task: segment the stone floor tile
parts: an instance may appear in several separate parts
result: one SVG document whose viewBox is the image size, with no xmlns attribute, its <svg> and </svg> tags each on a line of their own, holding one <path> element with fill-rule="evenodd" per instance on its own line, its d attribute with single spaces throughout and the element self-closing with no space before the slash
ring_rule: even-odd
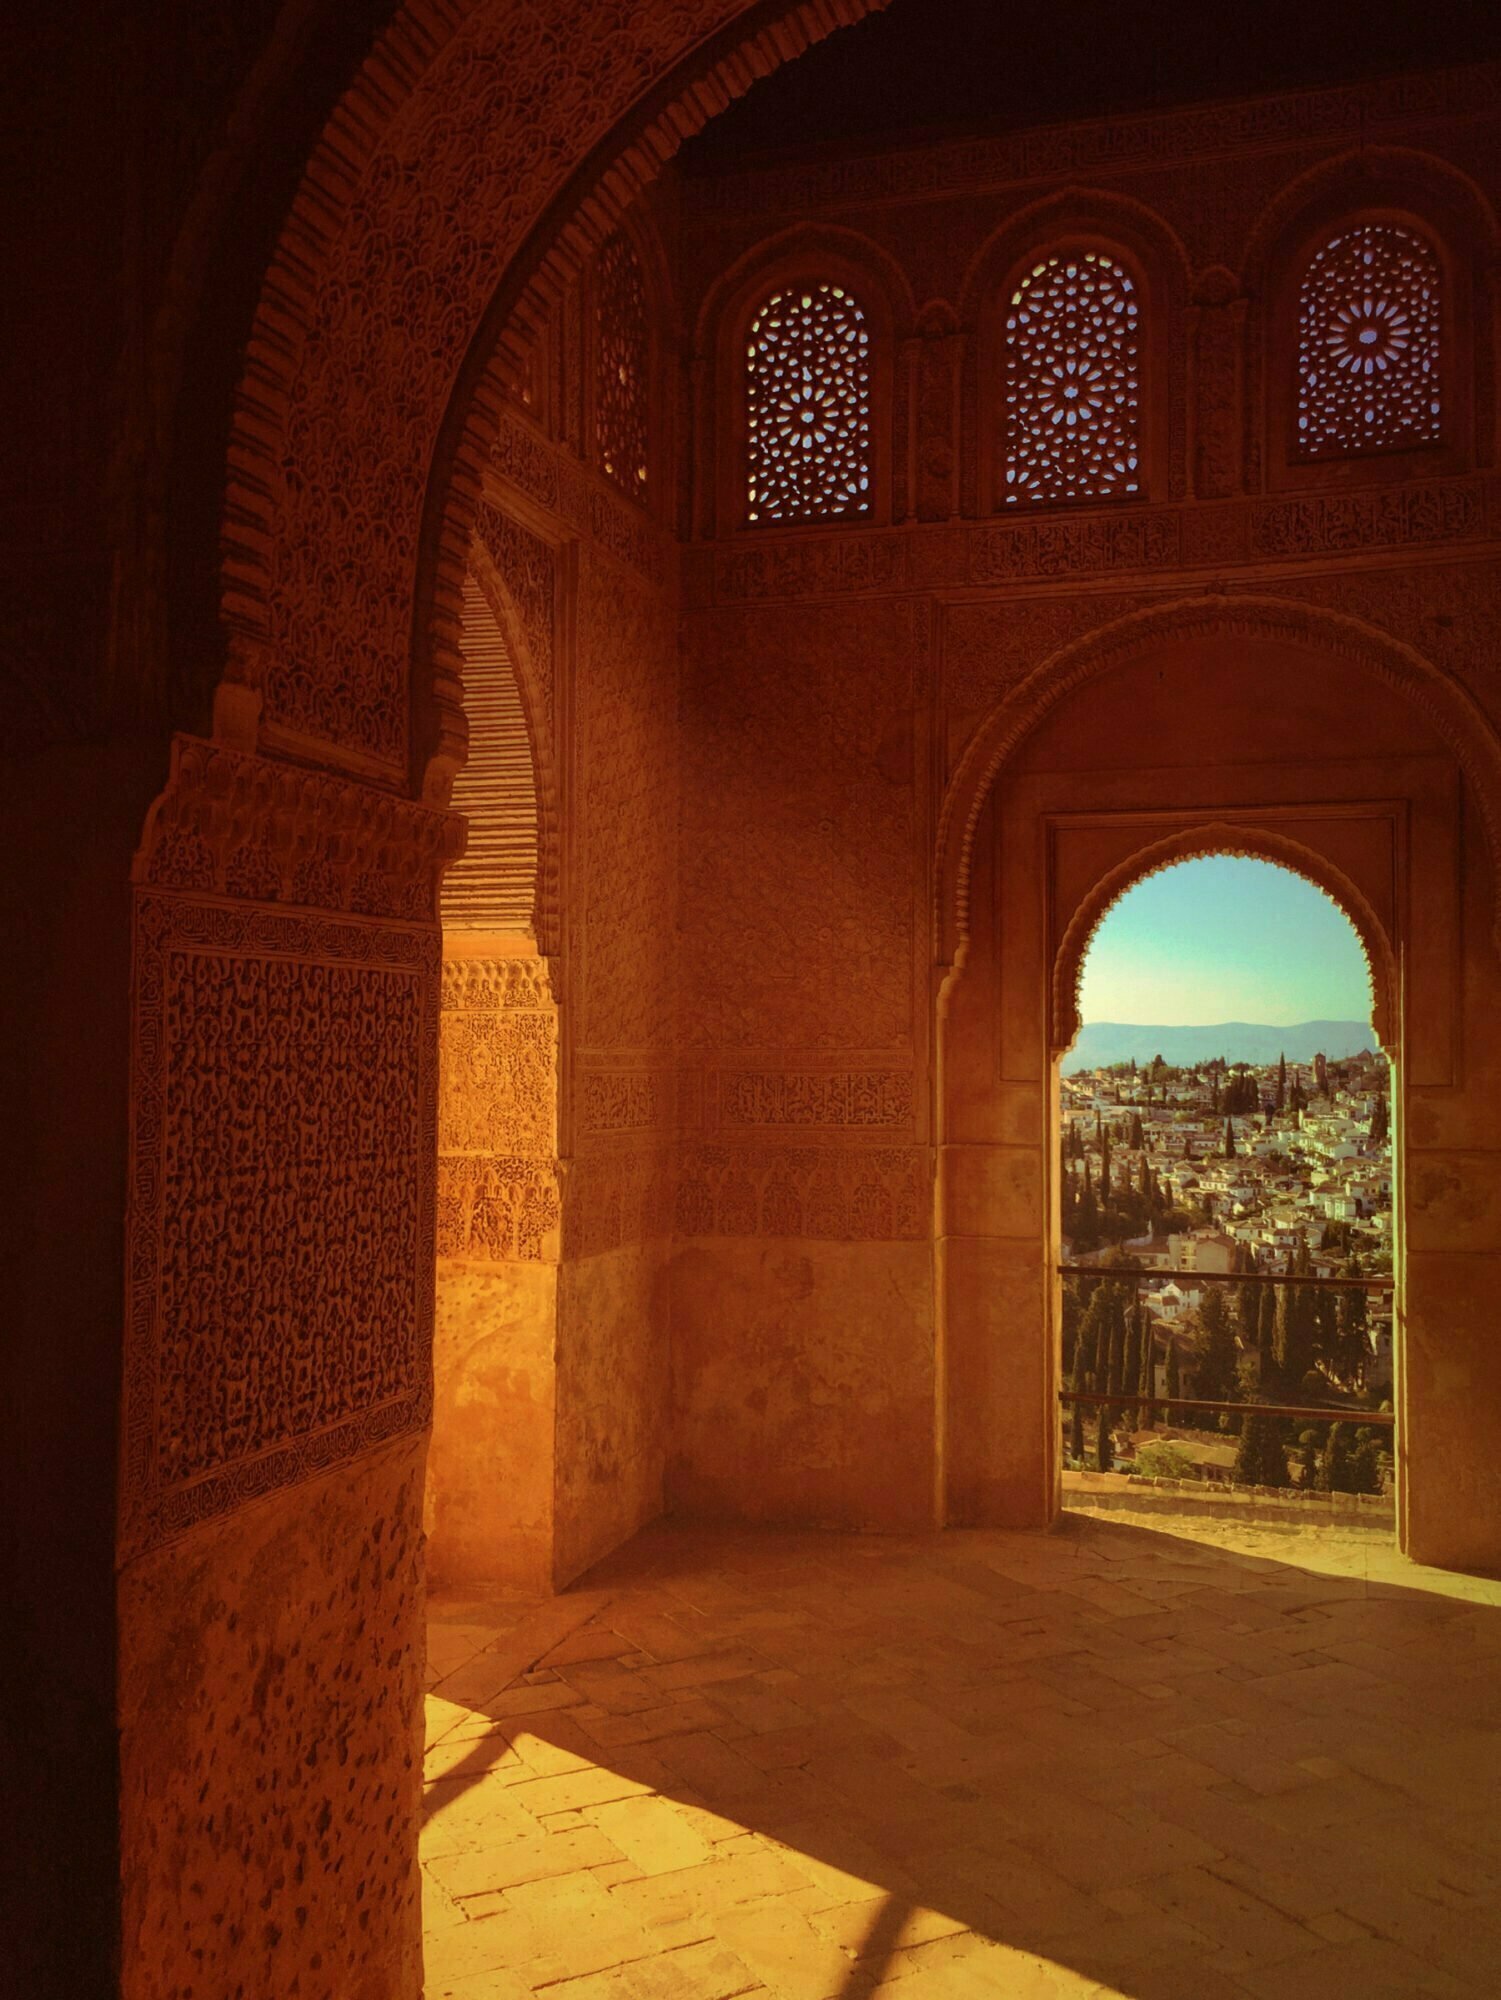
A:
<svg viewBox="0 0 1501 2000">
<path fill-rule="evenodd" d="M 1251 1995 L 1495 1994 L 1501 1953 L 1501 1587 L 1422 1573 L 1372 1549 L 1198 1524 L 1171 1532 L 1153 1523 L 1071 1519 L 1048 1538 L 977 1531 L 880 1539 L 656 1528 L 608 1560 L 584 1589 L 538 1607 L 446 1601 L 433 1666 L 448 1668 L 429 1704 L 427 1869 L 428 1998 L 548 1992 L 577 2000 L 872 2000 L 1130 1995 L 1130 2000 L 1248 2000 Z"/>
</svg>

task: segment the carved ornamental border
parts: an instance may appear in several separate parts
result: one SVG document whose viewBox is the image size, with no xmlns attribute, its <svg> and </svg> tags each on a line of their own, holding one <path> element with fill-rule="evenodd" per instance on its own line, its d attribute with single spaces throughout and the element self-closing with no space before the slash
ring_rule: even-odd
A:
<svg viewBox="0 0 1501 2000">
<path fill-rule="evenodd" d="M 419 644 L 419 773 L 432 804 L 446 804 L 448 779 L 465 752 L 460 636 L 463 581 L 483 477 L 509 382 L 571 282 L 681 145 L 750 86 L 828 35 L 881 9 L 888 0 L 800 0 L 755 6 L 730 0 L 708 36 L 651 78 L 647 90 L 512 245 L 500 244 L 499 287 L 473 314 L 474 367 L 465 371 L 456 406 L 439 413 L 452 441 L 438 454 L 443 471 L 426 496 L 423 541 L 430 552 L 417 592 L 425 613 Z M 437 61 L 453 52 L 467 20 L 495 9 L 447 0 L 405 0 L 328 121 L 310 159 L 262 283 L 232 422 L 221 538 L 222 617 L 230 635 L 230 659 L 219 701 L 223 713 L 257 716 L 268 671 L 282 667 L 270 659 L 276 547 L 288 530 L 284 465 L 306 343 L 321 289 L 337 265 L 342 236 L 361 211 L 367 227 L 387 222 L 392 190 L 380 183 L 382 166 L 399 182 L 420 174 L 420 135 L 408 115 L 401 168 L 393 168 L 398 131 Z M 399 782 L 409 761 L 405 712 L 399 729 L 371 765 L 371 774 Z M 438 424 L 411 441 L 414 457 L 427 464 L 438 442 Z M 338 742 L 321 736 L 314 747 L 330 763 L 349 762 Z M 471 63 L 466 80 L 473 93 L 485 90 L 488 65 Z M 465 107 L 449 105 L 449 122 Z"/>
<path fill-rule="evenodd" d="M 264 1494 L 301 1481 L 390 1440 L 425 1428 L 430 1416 L 435 1212 L 439 941 L 437 931 L 136 889 L 135 893 L 132 1094 L 127 1225 L 127 1301 L 122 1398 L 119 1542 L 123 1555 L 137 1554 Z M 316 968 L 408 985 L 416 1029 L 410 1050 L 411 1257 L 406 1324 L 386 1329 L 399 1346 L 393 1361 L 394 1392 L 313 1429 L 285 1436 L 176 1480 L 165 1467 L 163 1447 L 163 1271 L 169 1191 L 167 1153 L 172 1119 L 202 1068 L 172 1044 L 173 964 L 204 956 L 236 959 L 285 984 Z M 201 1347 L 217 1347 L 226 1376 L 249 1340 L 249 1328 L 225 1323 L 212 1298 L 202 1301 L 192 1335 Z M 229 1161 L 213 1158 L 205 1171 L 228 1177 Z M 270 1060 L 264 1046 L 246 1044 L 245 1053 L 257 1061 Z M 192 1371 L 201 1385 L 211 1359 L 205 1352 Z M 213 1202 L 203 1203 L 204 1227 L 212 1227 Z M 218 1223 L 222 1233 L 234 1227 L 227 1212 Z"/>
<path fill-rule="evenodd" d="M 1109 669 L 1141 657 L 1157 644 L 1228 634 L 1325 653 L 1353 662 L 1378 676 L 1427 718 L 1455 758 L 1473 792 L 1485 840 L 1491 876 L 1493 937 L 1501 944 L 1501 742 L 1493 725 L 1468 692 L 1414 649 L 1354 617 L 1288 600 L 1206 594 L 1131 613 L 1055 651 L 992 709 L 974 733 L 948 785 L 939 816 L 934 917 L 936 962 L 951 967 L 965 950 L 970 928 L 969 894 L 976 829 L 990 792 L 1007 760 L 1057 703 Z"/>
<path fill-rule="evenodd" d="M 985 521 L 768 539 L 756 546 L 701 547 L 690 552 L 684 566 L 685 602 L 692 608 L 930 587 L 970 588 L 1145 573 L 1160 583 L 1163 571 L 1214 570 L 1318 560 L 1334 555 L 1371 554 L 1480 543 L 1501 538 L 1501 481 L 1493 473 L 1340 492 L 1164 505 L 1123 505 L 1019 521 Z"/>
</svg>

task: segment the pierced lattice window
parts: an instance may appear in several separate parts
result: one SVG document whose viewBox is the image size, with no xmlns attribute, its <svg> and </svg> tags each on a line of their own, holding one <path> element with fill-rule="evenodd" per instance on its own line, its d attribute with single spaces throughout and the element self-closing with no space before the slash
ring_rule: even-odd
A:
<svg viewBox="0 0 1501 2000">
<path fill-rule="evenodd" d="M 848 289 L 823 283 L 780 290 L 765 302 L 751 323 L 747 344 L 748 514 L 749 520 L 797 520 L 868 514 L 871 504 L 870 427 L 870 336 L 863 312 Z"/>
<path fill-rule="evenodd" d="M 597 373 L 595 403 L 595 431 L 599 464 L 607 476 L 631 497 L 644 501 L 648 484 L 647 434 L 650 344 L 646 286 L 636 251 L 626 236 L 617 233 L 602 249 L 597 270 Z"/>
<path fill-rule="evenodd" d="M 1368 223 L 1341 230 L 1314 254 L 1303 277 L 1299 299 L 1297 446 L 1300 457 L 1313 458 L 1416 446 L 1437 441 L 1441 437 L 1439 267 L 1431 248 L 1414 232 L 1389 223 Z"/>
<path fill-rule="evenodd" d="M 1005 320 L 1006 504 L 1125 498 L 1141 493 L 1139 300 L 1130 275 L 1103 252 L 1080 252 L 1046 258 L 1034 265 L 1013 290 Z"/>
</svg>

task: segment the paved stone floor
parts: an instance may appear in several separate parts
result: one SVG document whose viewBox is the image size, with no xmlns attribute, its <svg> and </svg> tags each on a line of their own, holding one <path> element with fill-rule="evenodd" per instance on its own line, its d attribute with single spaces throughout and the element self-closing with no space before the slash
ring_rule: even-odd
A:
<svg viewBox="0 0 1501 2000">
<path fill-rule="evenodd" d="M 1385 1539 L 1073 1516 L 1051 1537 L 974 1531 L 911 1539 L 651 1529 L 564 1596 L 539 1607 L 443 1600 L 433 1604 L 425 1868 L 428 2000 L 509 2000 L 540 1991 L 561 2000 L 867 2000 L 871 1997 L 1125 1995 L 1134 2000 L 1381 2000 L 1381 1996 L 1501 1994 L 1501 1586 L 1402 1565 Z"/>
</svg>

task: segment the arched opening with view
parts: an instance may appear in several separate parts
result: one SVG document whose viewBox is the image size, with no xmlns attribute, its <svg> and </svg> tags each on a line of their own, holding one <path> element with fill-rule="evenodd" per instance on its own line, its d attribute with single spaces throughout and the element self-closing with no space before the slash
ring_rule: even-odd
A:
<svg viewBox="0 0 1501 2000">
<path fill-rule="evenodd" d="M 1137 882 L 1198 855 L 1241 855 L 1290 870 L 1330 896 L 1355 928 L 1369 973 L 1373 1042 L 1391 1062 L 1388 1114 L 1398 1143 L 1391 1198 L 1396 1258 L 1392 1452 L 1398 1540 L 1409 1555 L 1454 1557 L 1472 1545 L 1474 1510 L 1453 1476 L 1473 1407 L 1459 1385 L 1486 1363 L 1473 1250 L 1482 1223 L 1445 1205 L 1484 1165 L 1449 1159 L 1451 1134 L 1481 1141 L 1463 1063 L 1476 1016 L 1475 958 L 1492 947 L 1485 812 L 1460 812 L 1466 789 L 1484 799 L 1489 777 L 1472 766 L 1471 744 L 1425 691 L 1423 663 L 1353 622 L 1269 599 L 1183 601 L 1100 629 L 1043 662 L 978 728 L 945 804 L 940 853 L 938 1059 L 940 1349 L 944 1416 L 943 1504 L 948 1521 L 1047 1526 L 1063 1506 L 1062 1351 L 1058 1262 L 1064 1206 L 1059 1109 L 1060 1069 L 1078 1041 L 1080 974 L 1101 919 Z M 1294 1368 L 1283 1329 L 1282 1358 L 1299 1406 L 1315 1357 Z M 1223 1075 L 1218 1133 L 1224 1163 Z"/>
<path fill-rule="evenodd" d="M 1369 946 L 1331 895 L 1286 864 L 1224 852 L 1181 859 L 1135 879 L 1098 919 L 1080 965 L 1077 1038 L 1059 1062 L 1055 1133 L 1058 1156 L 1057 1310 L 1065 1506 L 1169 1512 L 1215 1505 L 1227 1520 L 1273 1518 L 1306 1526 L 1391 1525 L 1395 1502 L 1396 1270 L 1391 1073 L 1378 1033 Z"/>
</svg>

